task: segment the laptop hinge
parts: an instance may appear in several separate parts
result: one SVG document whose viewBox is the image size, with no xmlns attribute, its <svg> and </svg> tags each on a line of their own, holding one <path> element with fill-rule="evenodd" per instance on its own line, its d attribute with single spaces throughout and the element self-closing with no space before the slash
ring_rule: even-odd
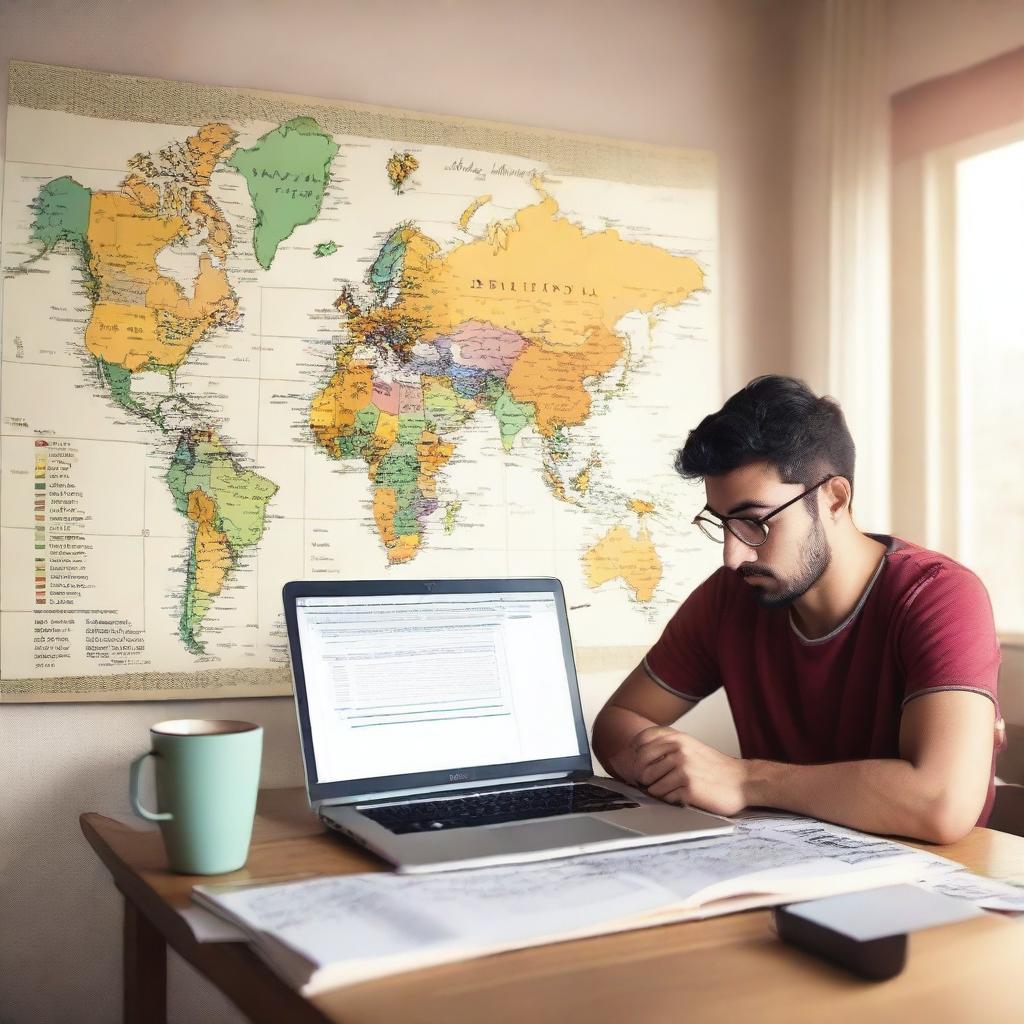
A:
<svg viewBox="0 0 1024 1024">
<path fill-rule="evenodd" d="M 465 790 L 476 790 L 496 788 L 513 788 L 538 782 L 552 780 L 565 782 L 592 777 L 587 772 L 561 772 L 534 775 L 482 780 L 448 785 L 443 787 L 431 786 L 328 798 L 312 802 L 312 806 L 314 810 L 330 806 L 338 806 L 358 803 L 362 804 L 405 797 L 412 797 L 452 795 Z"/>
</svg>

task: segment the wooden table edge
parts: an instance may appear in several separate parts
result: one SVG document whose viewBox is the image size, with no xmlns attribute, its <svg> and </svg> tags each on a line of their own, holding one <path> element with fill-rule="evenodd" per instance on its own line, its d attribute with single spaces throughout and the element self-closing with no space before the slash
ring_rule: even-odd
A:
<svg viewBox="0 0 1024 1024">
<path fill-rule="evenodd" d="M 95 812 L 85 812 L 78 817 L 82 831 L 125 899 L 124 957 L 125 963 L 125 1023 L 166 1021 L 166 949 L 168 945 L 218 988 L 251 1020 L 287 1021 L 291 1024 L 337 1024 L 276 974 L 256 954 L 247 942 L 199 943 L 184 919 L 137 874 L 126 867 L 93 825 L 100 821 L 117 824 L 116 820 Z M 141 992 L 135 979 L 142 976 L 152 988 Z"/>
</svg>

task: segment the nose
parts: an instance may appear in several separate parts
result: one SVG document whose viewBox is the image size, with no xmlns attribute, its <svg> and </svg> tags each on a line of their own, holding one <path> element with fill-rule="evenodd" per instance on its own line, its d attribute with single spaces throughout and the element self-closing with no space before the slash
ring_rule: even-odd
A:
<svg viewBox="0 0 1024 1024">
<path fill-rule="evenodd" d="M 725 566 L 734 571 L 747 562 L 757 561 L 757 552 L 755 548 L 744 543 L 726 529 L 724 540 L 723 561 Z"/>
</svg>

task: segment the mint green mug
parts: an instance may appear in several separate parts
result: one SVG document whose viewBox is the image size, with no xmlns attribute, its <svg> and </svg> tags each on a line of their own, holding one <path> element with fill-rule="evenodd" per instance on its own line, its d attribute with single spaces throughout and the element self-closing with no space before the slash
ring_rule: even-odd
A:
<svg viewBox="0 0 1024 1024">
<path fill-rule="evenodd" d="M 229 720 L 180 719 L 161 722 L 150 728 L 152 749 L 133 760 L 130 771 L 130 801 L 136 814 L 160 825 L 169 864 L 173 871 L 189 874 L 217 874 L 236 870 L 245 864 L 251 838 L 260 773 L 263 728 L 253 723 Z M 154 813 L 141 805 L 139 792 L 142 764 L 147 757 L 154 757 L 158 811 Z"/>
</svg>

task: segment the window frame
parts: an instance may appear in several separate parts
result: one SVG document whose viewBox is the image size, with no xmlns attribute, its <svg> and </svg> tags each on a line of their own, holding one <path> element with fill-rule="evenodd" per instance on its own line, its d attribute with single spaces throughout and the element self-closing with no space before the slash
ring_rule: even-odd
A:
<svg viewBox="0 0 1024 1024">
<path fill-rule="evenodd" d="M 963 551 L 962 527 L 969 495 L 963 483 L 967 439 L 963 400 L 959 392 L 961 350 L 958 337 L 957 270 L 957 165 L 963 160 L 1024 140 L 1024 119 L 893 163 L 892 187 L 892 435 L 892 525 L 896 534 L 961 559 Z M 1000 644 L 1024 648 L 1024 632 L 998 631 Z"/>
</svg>

